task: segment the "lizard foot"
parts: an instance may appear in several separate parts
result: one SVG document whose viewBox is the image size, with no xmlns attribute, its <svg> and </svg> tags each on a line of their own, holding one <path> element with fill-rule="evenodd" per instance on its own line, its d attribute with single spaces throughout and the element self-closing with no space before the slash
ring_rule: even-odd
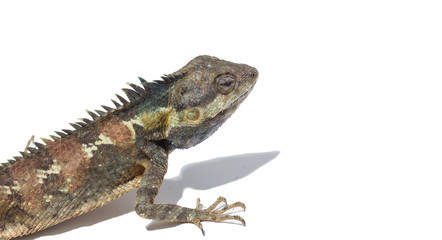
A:
<svg viewBox="0 0 442 240">
<path fill-rule="evenodd" d="M 205 236 L 205 232 L 203 228 L 201 223 L 202 221 L 217 222 L 221 222 L 227 220 L 235 220 L 241 222 L 244 227 L 246 225 L 245 221 L 242 217 L 234 215 L 224 214 L 226 212 L 231 209 L 238 207 L 242 208 L 245 212 L 246 208 L 243 202 L 238 202 L 231 204 L 227 204 L 227 200 L 223 197 L 219 197 L 211 206 L 206 209 L 202 209 L 202 205 L 200 203 L 200 198 L 197 199 L 196 208 L 197 213 L 194 219 L 191 220 L 191 223 L 195 224 L 202 232 Z M 220 203 L 223 203 L 224 205 L 221 209 L 215 210 Z"/>
</svg>

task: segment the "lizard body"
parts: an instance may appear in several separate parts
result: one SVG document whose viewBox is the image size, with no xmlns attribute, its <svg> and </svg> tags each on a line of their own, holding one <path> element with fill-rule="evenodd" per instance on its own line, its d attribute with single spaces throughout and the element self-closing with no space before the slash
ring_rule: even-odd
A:
<svg viewBox="0 0 442 240">
<path fill-rule="evenodd" d="M 215 207 L 226 199 L 220 197 L 209 209 L 201 209 L 198 201 L 196 209 L 187 208 L 172 204 L 155 204 L 154 200 L 162 183 L 167 167 L 168 155 L 175 149 L 183 149 L 191 147 L 203 141 L 217 130 L 247 96 L 255 84 L 258 73 L 255 68 L 242 64 L 236 64 L 208 56 L 198 56 L 175 73 L 164 76 L 162 81 L 148 82 L 140 78 L 141 86 L 130 83 L 131 89 L 123 89 L 129 101 L 117 95 L 121 103 L 114 101 L 115 108 L 103 106 L 106 111 L 89 112 L 93 120 L 85 119 L 72 125 L 75 130 L 64 130 L 50 140 L 42 139 L 44 143 L 35 143 L 37 148 L 29 148 L 18 157 L 0 166 L 0 239 L 9 239 L 33 233 L 54 225 L 97 208 L 137 187 L 135 210 L 141 217 L 169 222 L 195 223 L 202 231 L 201 221 L 212 221 L 217 222 L 229 219 L 235 219 L 244 223 L 242 217 L 222 214 L 227 210 L 236 207 L 246 207 L 241 203 L 227 204 L 220 210 L 214 211 Z"/>
</svg>

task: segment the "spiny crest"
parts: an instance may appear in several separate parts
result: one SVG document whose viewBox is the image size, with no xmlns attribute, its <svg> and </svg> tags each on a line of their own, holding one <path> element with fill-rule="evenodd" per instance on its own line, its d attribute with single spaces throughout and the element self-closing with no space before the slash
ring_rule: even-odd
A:
<svg viewBox="0 0 442 240">
<path fill-rule="evenodd" d="M 184 78 L 187 75 L 184 73 L 175 73 L 173 74 L 167 74 L 161 77 L 165 84 L 168 85 L 169 85 L 174 83 L 180 79 Z"/>
<path fill-rule="evenodd" d="M 160 87 L 164 87 L 164 85 L 168 85 L 180 78 L 170 75 L 165 75 L 168 77 L 164 77 L 164 80 L 157 80 L 153 82 L 148 82 L 139 76 L 142 87 L 138 85 L 131 83 L 127 83 L 131 88 L 123 88 L 122 91 L 126 94 L 127 99 L 117 94 L 116 95 L 118 101 L 114 100 L 111 100 L 115 106 L 114 108 L 108 106 L 102 105 L 102 108 L 106 111 L 98 110 L 92 111 L 86 110 L 92 120 L 86 119 L 79 119 L 83 122 L 72 123 L 71 125 L 76 131 L 90 124 L 94 121 L 96 121 L 103 117 L 107 116 L 108 114 L 126 107 L 133 103 L 142 99 L 147 99 L 151 96 L 152 90 Z M 66 134 L 70 135 L 69 131 L 64 130 L 62 131 L 67 134 L 56 132 L 60 137 L 65 137 Z"/>
<path fill-rule="evenodd" d="M 45 149 L 47 144 L 51 142 L 60 140 L 71 135 L 76 131 L 88 126 L 92 123 L 109 114 L 129 106 L 133 103 L 141 99 L 147 99 L 159 89 L 169 86 L 185 76 L 185 74 L 177 73 L 173 74 L 167 74 L 161 77 L 163 80 L 155 80 L 152 82 L 148 82 L 144 79 L 140 77 L 139 78 L 142 87 L 136 84 L 128 83 L 131 88 L 123 88 L 122 90 L 126 95 L 128 100 L 117 94 L 116 95 L 119 101 L 111 100 L 115 106 L 114 108 L 103 105 L 101 107 L 106 111 L 98 110 L 92 111 L 86 110 L 89 115 L 91 116 L 92 120 L 86 118 L 78 119 L 81 121 L 69 124 L 76 130 L 63 129 L 62 131 L 55 131 L 56 135 L 50 135 L 51 139 L 41 138 L 43 143 L 34 142 L 35 147 L 27 147 L 26 151 L 20 152 L 21 156 L 16 156 L 6 162 L 0 164 L 0 172 L 3 172 L 18 161 L 22 161 L 30 157 L 34 154 L 36 154 Z"/>
</svg>

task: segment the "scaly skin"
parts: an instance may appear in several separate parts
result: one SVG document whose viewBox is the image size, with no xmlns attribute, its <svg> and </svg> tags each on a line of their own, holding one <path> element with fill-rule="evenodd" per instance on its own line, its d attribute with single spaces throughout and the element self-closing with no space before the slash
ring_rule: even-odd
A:
<svg viewBox="0 0 442 240">
<path fill-rule="evenodd" d="M 209 209 L 201 209 L 198 199 L 196 209 L 186 208 L 171 204 L 154 204 L 154 200 L 162 183 L 167 167 L 168 156 L 174 149 L 191 147 L 201 142 L 214 133 L 235 110 L 251 91 L 256 81 L 258 73 L 255 69 L 243 64 L 236 64 L 208 56 L 199 56 L 175 73 L 165 76 L 163 80 L 149 83 L 140 78 L 142 86 L 131 84 L 132 89 L 123 89 L 129 101 L 117 95 L 122 104 L 115 102 L 116 108 L 103 107 L 106 111 L 89 112 L 93 120 L 86 119 L 72 125 L 75 129 L 56 133 L 60 136 L 51 136 L 53 140 L 42 139 L 44 144 L 36 143 L 37 148 L 29 148 L 18 157 L 0 167 L 0 239 L 9 239 L 36 232 L 101 206 L 133 189 L 138 187 L 135 210 L 141 217 L 168 222 L 183 222 L 194 223 L 202 230 L 201 221 L 212 221 L 217 222 L 229 219 L 234 219 L 246 224 L 240 216 L 223 215 L 225 211 L 235 207 L 245 208 L 244 204 L 238 202 L 214 211 L 218 204 L 226 201 L 221 196 Z"/>
</svg>

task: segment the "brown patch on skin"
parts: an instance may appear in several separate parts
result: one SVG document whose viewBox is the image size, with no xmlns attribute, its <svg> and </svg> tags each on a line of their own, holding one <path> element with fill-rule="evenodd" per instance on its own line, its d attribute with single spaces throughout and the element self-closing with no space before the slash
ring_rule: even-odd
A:
<svg viewBox="0 0 442 240">
<path fill-rule="evenodd" d="M 37 156 L 33 158 L 26 159 L 26 161 L 20 161 L 11 166 L 10 172 L 13 179 L 19 183 L 20 187 L 20 193 L 27 193 L 22 195 L 22 201 L 21 203 L 25 209 L 33 211 L 39 211 L 42 207 L 41 200 L 43 196 L 45 191 L 46 185 L 38 183 L 37 170 L 42 168 L 43 157 Z"/>
<path fill-rule="evenodd" d="M 105 136 L 110 138 L 112 142 L 118 145 L 121 145 L 129 142 L 132 141 L 132 133 L 130 130 L 121 120 L 113 118 L 109 118 L 111 119 L 106 120 L 101 123 L 99 127 L 100 129 L 100 133 L 104 135 Z"/>
<path fill-rule="evenodd" d="M 86 179 L 87 170 L 90 164 L 90 160 L 87 155 L 83 150 L 80 140 L 74 137 L 68 137 L 55 142 L 52 142 L 47 145 L 47 149 L 50 155 L 54 159 L 56 159 L 59 164 L 61 169 L 60 174 L 60 188 L 67 187 L 70 192 L 76 191 L 78 188 L 82 187 Z M 69 184 L 66 186 L 64 185 Z"/>
</svg>

